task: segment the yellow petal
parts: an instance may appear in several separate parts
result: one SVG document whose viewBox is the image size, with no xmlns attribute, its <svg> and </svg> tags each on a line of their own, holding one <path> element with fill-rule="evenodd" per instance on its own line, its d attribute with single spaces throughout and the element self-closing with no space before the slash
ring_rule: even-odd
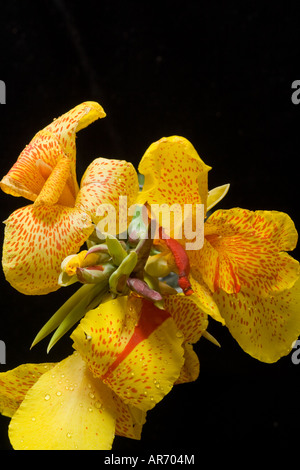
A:
<svg viewBox="0 0 300 470">
<path fill-rule="evenodd" d="M 146 421 L 146 413 L 143 411 L 133 406 L 126 404 L 115 394 L 113 394 L 114 400 L 116 407 L 117 413 L 115 434 L 121 436 L 133 439 L 139 440 L 141 437 L 142 428 Z"/>
<path fill-rule="evenodd" d="M 14 288 L 25 294 L 44 294 L 59 289 L 58 280 L 61 262 L 71 253 L 76 253 L 92 232 L 93 226 L 88 215 L 78 210 L 58 205 L 52 206 L 36 206 L 31 205 L 17 210 L 8 218 L 6 222 L 3 252 L 3 267 L 6 278 Z"/>
<path fill-rule="evenodd" d="M 182 349 L 183 335 L 176 327 L 174 322 L 167 312 L 156 307 L 149 301 L 132 296 L 128 297 L 120 297 L 104 304 L 87 314 L 71 337 L 74 341 L 74 346 L 80 353 L 89 366 L 94 376 L 98 377 L 106 383 L 125 403 L 136 407 L 143 411 L 151 409 L 168 393 L 179 376 L 184 362 Z"/>
<path fill-rule="evenodd" d="M 151 145 L 147 150 L 141 160 L 138 168 L 139 172 L 145 176 L 145 180 L 143 188 L 137 201 L 141 204 L 148 202 L 148 204 L 167 204 L 171 206 L 174 204 L 203 204 L 206 206 L 208 190 L 207 187 L 207 175 L 210 168 L 201 159 L 192 145 L 187 139 L 177 136 L 163 138 Z"/>
<path fill-rule="evenodd" d="M 47 363 L 43 364 L 27 364 L 21 365 L 12 370 L 0 374 L 0 412 L 5 416 L 12 417 L 24 399 L 27 392 L 36 382 L 42 375 L 55 366 L 55 363 Z"/>
<path fill-rule="evenodd" d="M 219 306 L 222 315 L 230 332 L 244 350 L 253 357 L 261 361 L 271 363 L 276 361 L 281 357 L 286 355 L 291 351 L 293 342 L 297 339 L 300 334 L 300 280 L 298 280 L 292 288 L 277 294 L 261 297 L 256 295 L 251 292 L 247 293 L 241 292 L 237 294 L 227 294 L 221 291 L 213 295 Z"/>
<path fill-rule="evenodd" d="M 199 306 L 195 294 L 187 296 L 183 294 L 179 294 L 175 295 L 171 295 L 164 297 L 164 307 L 171 315 L 178 329 L 183 333 L 185 340 L 194 343 L 198 341 L 203 333 L 206 329 L 208 324 L 207 315 Z"/>
<path fill-rule="evenodd" d="M 285 252 L 295 248 L 298 236 L 294 224 L 288 215 L 280 212 L 272 211 L 259 211 L 253 212 L 242 209 L 237 208 L 229 210 L 222 210 L 214 212 L 205 223 L 205 242 L 203 247 L 199 252 L 192 254 L 191 264 L 202 273 L 203 279 L 213 292 L 220 288 L 229 293 L 237 292 L 241 289 L 261 295 L 278 292 L 285 289 L 291 288 L 299 276 L 299 263 Z"/>
<path fill-rule="evenodd" d="M 200 372 L 200 365 L 198 357 L 194 350 L 192 345 L 188 343 L 184 343 L 184 357 L 185 361 L 179 377 L 176 382 L 176 384 L 188 383 L 197 380 Z"/>
<path fill-rule="evenodd" d="M 106 114 L 103 109 L 97 102 L 91 101 L 86 101 L 76 106 L 69 111 L 58 118 L 53 120 L 43 131 L 51 133 L 60 143 L 66 155 L 75 156 L 76 142 L 75 144 L 76 133 L 89 125 L 99 118 L 104 118 Z"/>
<path fill-rule="evenodd" d="M 213 295 L 202 279 L 201 275 L 193 270 L 193 275 L 191 272 L 189 275 L 189 280 L 194 294 L 193 298 L 196 303 L 201 310 L 212 317 L 215 320 L 224 324 L 224 320 L 221 316 L 217 305 L 213 298 Z"/>
<path fill-rule="evenodd" d="M 9 427 L 9 437 L 15 450 L 106 450 L 111 448 L 114 437 L 116 411 L 111 391 L 100 381 L 94 379 L 87 369 L 80 356 L 75 353 L 55 366 L 52 370 L 44 374 L 28 392 L 24 400 L 13 417 Z"/>
<path fill-rule="evenodd" d="M 108 221 L 108 224 L 115 225 L 116 233 L 110 232 L 113 236 L 127 229 L 128 221 L 128 210 L 135 202 L 138 192 L 139 187 L 137 174 L 132 164 L 126 161 L 97 158 L 88 167 L 82 178 L 79 192 L 76 201 L 76 207 L 87 212 L 91 216 L 93 221 L 97 224 L 104 219 Z M 104 208 L 107 204 L 109 209 Z M 101 206 L 103 209 L 103 214 L 101 211 Z M 119 226 L 120 217 L 122 219 Z"/>
<path fill-rule="evenodd" d="M 75 199 L 78 189 L 76 178 L 76 161 L 75 136 L 76 132 L 85 127 L 92 122 L 97 119 L 105 116 L 103 109 L 98 103 L 92 102 L 86 102 L 77 106 L 54 121 L 42 130 L 36 134 L 20 155 L 18 159 L 8 173 L 2 180 L 0 186 L 3 191 L 16 196 L 22 196 L 34 202 L 42 190 L 46 180 L 40 171 L 37 162 L 40 160 L 54 170 L 56 166 L 63 157 L 68 163 L 68 173 L 67 178 L 57 179 L 57 175 L 52 179 L 60 182 L 60 187 L 53 188 L 49 181 L 48 188 L 56 191 L 54 196 L 51 197 L 55 198 L 57 194 L 63 191 L 66 182 Z M 50 191 L 47 191 L 47 197 L 50 197 Z"/>
<path fill-rule="evenodd" d="M 76 271 L 78 267 L 82 268 L 95 265 L 99 259 L 99 255 L 96 253 L 89 253 L 89 255 L 87 250 L 82 250 L 81 252 L 76 255 L 70 255 L 64 260 L 63 265 L 63 270 L 70 276 L 76 275 Z"/>
</svg>

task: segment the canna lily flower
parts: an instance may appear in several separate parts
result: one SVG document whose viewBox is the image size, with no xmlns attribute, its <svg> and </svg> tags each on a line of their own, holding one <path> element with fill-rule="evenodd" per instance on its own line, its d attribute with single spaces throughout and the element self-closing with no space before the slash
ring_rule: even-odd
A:
<svg viewBox="0 0 300 470">
<path fill-rule="evenodd" d="M 6 221 L 3 255 L 3 267 L 6 278 L 14 288 L 25 294 L 45 294 L 59 289 L 58 279 L 61 263 L 68 255 L 75 254 L 92 233 L 94 228 L 101 218 L 97 212 L 98 205 L 108 203 L 118 208 L 120 195 L 127 196 L 130 204 L 135 198 L 138 191 L 138 181 L 136 173 L 132 165 L 124 161 L 97 158 L 88 167 L 83 176 L 79 187 L 76 178 L 76 148 L 75 141 L 76 133 L 97 119 L 105 117 L 104 109 L 96 102 L 84 102 L 60 117 L 36 134 L 20 155 L 17 161 L 0 183 L 1 189 L 8 194 L 25 197 L 34 203 L 16 210 Z"/>
<path fill-rule="evenodd" d="M 115 434 L 134 439 L 140 439 L 147 412 L 153 408 L 172 388 L 174 384 L 187 382 L 195 379 L 199 372 L 199 364 L 195 353 L 184 344 L 184 337 L 188 338 L 191 342 L 198 341 L 207 324 L 202 312 L 186 317 L 187 310 L 179 307 L 172 310 L 172 314 L 156 307 L 149 301 L 131 293 L 103 303 L 85 316 L 71 336 L 75 352 L 69 357 L 57 364 L 27 364 L 10 371 L 0 374 L 0 409 L 3 414 L 12 418 L 9 427 L 9 437 L 14 449 L 45 450 L 93 449 L 103 450 L 111 448 Z"/>
<path fill-rule="evenodd" d="M 210 169 L 200 158 L 191 143 L 182 137 L 174 136 L 154 142 L 148 149 L 139 164 L 139 172 L 145 176 L 144 186 L 138 198 L 139 204 L 178 204 L 183 208 L 184 204 L 202 204 L 204 208 L 204 244 L 198 249 L 184 250 L 186 239 L 173 240 L 174 230 L 169 239 L 160 239 L 160 254 L 156 255 L 158 263 L 149 261 L 151 272 L 155 272 L 155 265 L 175 270 L 179 276 L 179 282 L 187 292 L 186 300 L 190 295 L 206 313 L 229 328 L 232 335 L 247 353 L 263 362 L 274 362 L 291 351 L 293 343 L 300 335 L 300 324 L 299 309 L 300 296 L 299 263 L 286 252 L 295 249 L 298 236 L 293 222 L 287 214 L 274 211 L 252 211 L 236 208 L 208 213 L 227 193 L 229 185 L 225 185 L 208 192 L 207 176 Z M 191 216 L 195 221 L 195 210 Z"/>
</svg>

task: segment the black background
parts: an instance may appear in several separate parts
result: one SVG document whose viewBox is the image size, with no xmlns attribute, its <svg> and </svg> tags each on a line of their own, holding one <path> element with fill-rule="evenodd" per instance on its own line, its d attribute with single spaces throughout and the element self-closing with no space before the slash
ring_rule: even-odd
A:
<svg viewBox="0 0 300 470">
<path fill-rule="evenodd" d="M 272 209 L 287 212 L 300 228 L 298 167 L 300 107 L 291 102 L 291 83 L 299 78 L 299 13 L 294 2 L 242 2 L 172 1 L 150 2 L 106 0 L 75 2 L 64 0 L 1 1 L 0 34 L 0 79 L 6 82 L 6 104 L 0 106 L 0 142 L 1 176 L 5 175 L 19 154 L 35 133 L 60 115 L 86 99 L 99 101 L 108 116 L 79 133 L 77 140 L 77 167 L 79 180 L 86 166 L 96 157 L 102 156 L 129 160 L 136 165 L 149 145 L 163 136 L 179 134 L 190 140 L 206 163 L 213 167 L 209 175 L 209 188 L 230 182 L 230 191 L 219 207 L 228 208 L 237 206 L 249 209 Z M 259 363 L 241 350 L 225 329 L 211 321 L 209 329 L 223 345 L 220 350 L 204 340 L 195 346 L 201 362 L 201 374 L 196 383 L 177 386 L 148 416 L 141 442 L 116 437 L 113 450 L 133 455 L 140 451 L 195 454 L 212 460 L 221 449 L 231 456 L 242 449 L 247 457 L 262 450 L 278 454 L 296 448 L 300 413 L 298 397 L 300 367 L 292 364 L 291 355 L 272 365 Z M 29 352 L 29 346 L 37 331 L 69 295 L 72 289 L 64 289 L 44 297 L 27 297 L 13 290 L 1 274 L 0 339 L 6 342 L 7 365 L 0 365 L 1 372 L 26 362 L 59 361 L 71 352 L 71 341 L 67 338 L 58 343 L 47 357 L 45 351 L 47 342 L 43 342 Z M 1 221 L 28 201 L 3 194 L 0 201 Z M 8 418 L 0 417 L 0 449 L 10 449 L 7 433 Z M 299 249 L 293 255 L 299 259 Z"/>
</svg>

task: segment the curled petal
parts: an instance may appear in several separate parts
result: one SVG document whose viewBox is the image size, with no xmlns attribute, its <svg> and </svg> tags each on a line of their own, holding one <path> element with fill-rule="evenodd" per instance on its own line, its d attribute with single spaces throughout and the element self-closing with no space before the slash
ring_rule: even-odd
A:
<svg viewBox="0 0 300 470">
<path fill-rule="evenodd" d="M 220 311 L 230 332 L 244 350 L 246 352 L 258 360 L 269 363 L 275 362 L 281 357 L 286 355 L 291 351 L 293 343 L 298 337 L 300 333 L 300 319 L 299 315 L 300 303 L 300 281 L 298 280 L 292 288 L 276 294 L 263 297 L 256 295 L 251 292 L 241 292 L 237 294 L 228 294 L 222 291 L 215 293 L 214 297 L 219 306 Z"/>
<path fill-rule="evenodd" d="M 55 363 L 47 363 L 43 364 L 27 364 L 21 365 L 14 369 L 0 374 L 0 412 L 5 416 L 12 417 L 24 399 L 26 394 L 29 390 L 43 374 L 54 367 Z"/>
<path fill-rule="evenodd" d="M 111 391 L 100 381 L 95 380 L 87 369 L 80 356 L 75 353 L 55 366 L 51 371 L 45 373 L 28 392 L 24 400 L 12 419 L 9 428 L 9 436 L 14 449 L 19 450 L 106 450 L 111 448 L 114 437 L 116 410 Z"/>
<path fill-rule="evenodd" d="M 45 190 L 47 197 L 43 196 L 43 201 L 53 203 L 52 199 L 59 198 L 66 184 L 74 199 L 78 190 L 75 171 L 76 162 L 75 137 L 76 132 L 97 119 L 105 116 L 103 109 L 98 103 L 92 102 L 86 102 L 77 106 L 54 121 L 41 131 L 36 134 L 20 155 L 17 161 L 2 180 L 0 185 L 3 191 L 16 196 L 22 196 L 34 202 L 42 190 L 46 180 L 52 171 L 55 173 L 50 179 Z M 61 159 L 63 159 L 64 170 L 59 169 L 59 171 L 55 169 L 57 165 L 62 165 Z M 49 171 L 45 173 L 45 164 Z M 59 186 L 53 186 L 54 183 L 59 183 Z M 43 166 L 38 162 L 42 162 Z"/>
<path fill-rule="evenodd" d="M 169 313 L 156 307 L 149 301 L 132 296 L 130 297 L 121 297 L 101 305 L 93 311 L 89 312 L 72 335 L 74 346 L 86 361 L 94 376 L 102 380 L 126 403 L 145 411 L 151 409 L 168 393 L 179 376 L 184 362 L 182 349 L 183 335 L 176 327 Z"/>
<path fill-rule="evenodd" d="M 53 120 L 43 131 L 48 132 L 54 136 L 59 142 L 66 155 L 75 156 L 76 143 L 75 143 L 76 133 L 82 129 L 88 126 L 96 120 L 100 118 L 104 118 L 106 114 L 101 106 L 97 102 L 91 101 L 86 101 L 76 106 L 69 111 L 58 118 Z"/>
<path fill-rule="evenodd" d="M 197 355 L 193 349 L 192 345 L 188 343 L 184 343 L 184 357 L 185 361 L 179 377 L 175 384 L 187 383 L 195 381 L 198 377 L 200 372 L 200 363 Z"/>
<path fill-rule="evenodd" d="M 44 294 L 59 289 L 58 280 L 61 262 L 71 253 L 76 253 L 92 232 L 93 226 L 87 214 L 78 210 L 58 205 L 52 206 L 38 206 L 30 205 L 17 210 L 8 218 L 6 222 L 3 252 L 3 267 L 6 278 L 14 288 L 25 294 Z"/>
<path fill-rule="evenodd" d="M 191 265 L 202 274 L 203 279 L 213 292 L 220 288 L 229 293 L 236 293 L 241 290 L 261 295 L 266 295 L 291 288 L 299 276 L 300 272 L 298 262 L 285 252 L 295 249 L 298 236 L 294 224 L 288 215 L 280 212 L 272 211 L 260 211 L 252 212 L 244 209 L 234 208 L 236 209 L 215 211 L 205 224 L 205 242 L 202 250 L 190 254 Z"/>
</svg>

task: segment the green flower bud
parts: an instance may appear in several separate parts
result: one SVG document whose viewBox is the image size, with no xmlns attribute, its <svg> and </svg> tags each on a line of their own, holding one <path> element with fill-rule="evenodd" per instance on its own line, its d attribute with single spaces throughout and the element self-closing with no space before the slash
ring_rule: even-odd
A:
<svg viewBox="0 0 300 470">
<path fill-rule="evenodd" d="M 119 266 L 126 257 L 128 253 L 125 249 L 123 244 L 115 237 L 111 235 L 107 235 L 106 239 L 106 243 L 108 250 L 109 253 L 112 258 L 112 262 L 117 266 Z"/>
<path fill-rule="evenodd" d="M 127 287 L 126 282 L 129 276 L 132 272 L 137 264 L 138 258 L 137 254 L 132 250 L 126 257 L 119 266 L 112 274 L 109 279 L 109 284 L 111 292 L 117 294 L 121 294 L 125 292 Z"/>
<path fill-rule="evenodd" d="M 78 267 L 76 271 L 77 278 L 81 283 L 88 284 L 97 284 L 102 283 L 104 286 L 106 282 L 107 283 L 110 276 L 116 269 L 112 264 L 108 263 L 107 264 L 82 268 Z"/>
</svg>

